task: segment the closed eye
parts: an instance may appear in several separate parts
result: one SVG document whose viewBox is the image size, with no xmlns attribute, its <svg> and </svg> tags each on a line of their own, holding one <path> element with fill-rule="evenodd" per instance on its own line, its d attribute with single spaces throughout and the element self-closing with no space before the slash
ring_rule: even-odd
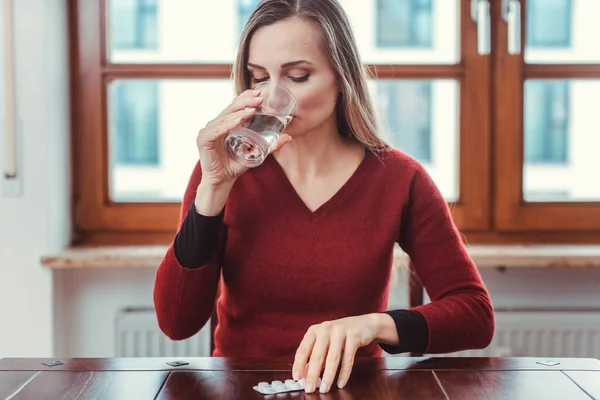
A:
<svg viewBox="0 0 600 400">
<path fill-rule="evenodd" d="M 311 74 L 308 73 L 304 75 L 299 77 L 289 76 L 288 78 L 294 82 L 299 83 L 306 82 Z M 269 77 L 266 77 L 262 78 L 253 78 L 256 84 L 261 83 L 266 81 L 270 78 Z"/>
<path fill-rule="evenodd" d="M 298 83 L 302 82 L 306 82 L 308 79 L 310 75 L 309 73 L 306 74 L 300 77 L 288 77 L 293 81 Z"/>
</svg>

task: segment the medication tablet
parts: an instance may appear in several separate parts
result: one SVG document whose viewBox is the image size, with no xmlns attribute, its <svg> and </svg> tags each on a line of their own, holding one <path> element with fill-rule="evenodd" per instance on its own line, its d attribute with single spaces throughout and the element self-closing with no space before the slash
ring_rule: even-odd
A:
<svg viewBox="0 0 600 400">
<path fill-rule="evenodd" d="M 303 390 L 305 388 L 306 380 L 304 378 L 299 381 L 295 381 L 291 379 L 286 380 L 285 383 L 281 381 L 277 380 L 272 381 L 270 384 L 266 382 L 261 382 L 256 386 L 252 387 L 257 391 L 262 394 L 274 394 L 297 391 Z M 317 387 L 321 386 L 321 378 L 319 378 L 317 383 Z"/>
</svg>

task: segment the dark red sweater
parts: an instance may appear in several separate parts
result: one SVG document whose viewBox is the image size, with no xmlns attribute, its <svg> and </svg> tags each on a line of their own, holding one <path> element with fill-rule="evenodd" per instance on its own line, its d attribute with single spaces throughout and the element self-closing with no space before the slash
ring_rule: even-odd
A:
<svg viewBox="0 0 600 400">
<path fill-rule="evenodd" d="M 443 353 L 488 346 L 494 331 L 494 315 L 489 295 L 452 222 L 447 204 L 430 178 L 418 162 L 397 150 L 390 149 L 375 153 L 369 152 L 354 174 L 336 194 L 316 211 L 311 212 L 297 194 L 277 161 L 272 156 L 260 167 L 249 170 L 236 181 L 226 204 L 218 255 L 206 265 L 196 269 L 187 269 L 180 265 L 171 244 L 157 271 L 154 293 L 155 306 L 160 327 L 172 340 L 184 339 L 197 333 L 211 317 L 221 273 L 221 292 L 216 304 L 219 322 L 215 334 L 215 356 L 292 356 L 310 325 L 329 320 L 387 310 L 394 245 L 399 244 L 410 257 L 431 300 L 429 304 L 413 308 L 424 316 L 430 332 L 426 353 Z M 183 199 L 180 226 L 195 197 L 196 189 L 201 179 L 201 171 L 197 164 Z M 374 344 L 359 350 L 358 355 L 380 356 L 382 348 Z"/>
</svg>

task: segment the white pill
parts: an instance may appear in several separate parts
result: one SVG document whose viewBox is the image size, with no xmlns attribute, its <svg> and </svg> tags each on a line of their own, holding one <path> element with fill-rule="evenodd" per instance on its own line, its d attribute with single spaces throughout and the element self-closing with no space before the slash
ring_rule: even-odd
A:
<svg viewBox="0 0 600 400">
<path fill-rule="evenodd" d="M 270 386 L 268 382 L 260 382 L 258 385 L 258 387 L 262 388 L 267 387 L 269 387 Z"/>
<path fill-rule="evenodd" d="M 301 385 L 299 383 L 295 382 L 293 383 L 288 386 L 290 390 L 299 390 L 301 389 Z"/>
<path fill-rule="evenodd" d="M 272 386 L 279 385 L 283 384 L 282 381 L 276 380 L 274 382 L 273 380 L 271 384 L 274 385 Z"/>
<path fill-rule="evenodd" d="M 286 385 L 290 385 L 295 383 L 296 382 L 292 379 L 287 379 L 285 382 Z"/>
</svg>

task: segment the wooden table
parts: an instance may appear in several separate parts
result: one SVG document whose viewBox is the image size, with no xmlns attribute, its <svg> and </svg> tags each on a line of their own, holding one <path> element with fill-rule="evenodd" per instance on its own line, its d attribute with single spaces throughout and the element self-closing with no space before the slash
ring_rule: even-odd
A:
<svg viewBox="0 0 600 400">
<path fill-rule="evenodd" d="M 476 358 L 421 358 L 396 357 L 358 359 L 347 387 L 341 390 L 334 388 L 328 395 L 314 394 L 308 395 L 302 392 L 263 396 L 251 388 L 259 382 L 290 379 L 291 373 L 291 359 L 188 358 L 178 359 L 150 358 L 72 359 L 59 360 L 64 364 L 51 364 L 55 360 L 10 358 L 0 359 L 0 399 L 128 399 L 305 399 L 474 399 L 569 399 L 600 399 L 600 360 L 594 359 Z M 168 365 L 174 361 L 182 361 L 184 365 Z"/>
</svg>

